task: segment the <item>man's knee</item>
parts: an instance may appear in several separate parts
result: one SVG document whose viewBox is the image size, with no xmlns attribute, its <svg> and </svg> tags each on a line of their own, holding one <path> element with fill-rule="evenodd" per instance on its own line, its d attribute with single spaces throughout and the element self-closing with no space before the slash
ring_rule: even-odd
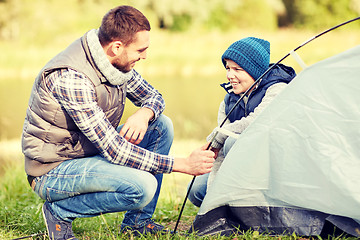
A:
<svg viewBox="0 0 360 240">
<path fill-rule="evenodd" d="M 158 119 L 159 123 L 160 124 L 162 129 L 165 130 L 168 137 L 169 138 L 173 139 L 174 135 L 174 130 L 172 120 L 170 118 L 163 114 L 161 114 Z"/>
<path fill-rule="evenodd" d="M 145 173 L 141 178 L 137 178 L 138 180 L 130 185 L 126 194 L 128 198 L 128 199 L 132 199 L 134 206 L 137 206 L 134 208 L 142 208 L 146 206 L 153 198 L 157 189 L 157 184 L 158 184 L 156 179 L 152 174 L 143 172 Z"/>
</svg>

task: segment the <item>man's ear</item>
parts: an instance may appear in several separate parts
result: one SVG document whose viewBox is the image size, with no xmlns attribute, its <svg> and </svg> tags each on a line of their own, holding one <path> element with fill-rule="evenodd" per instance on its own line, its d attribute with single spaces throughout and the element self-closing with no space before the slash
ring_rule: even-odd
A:
<svg viewBox="0 0 360 240">
<path fill-rule="evenodd" d="M 110 43 L 110 51 L 116 56 L 120 55 L 124 49 L 124 44 L 120 41 L 114 41 Z"/>
</svg>

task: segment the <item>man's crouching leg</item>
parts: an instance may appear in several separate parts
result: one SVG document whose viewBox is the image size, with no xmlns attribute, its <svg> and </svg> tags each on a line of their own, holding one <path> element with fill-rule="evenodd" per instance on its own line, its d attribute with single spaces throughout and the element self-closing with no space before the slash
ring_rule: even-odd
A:
<svg viewBox="0 0 360 240">
<path fill-rule="evenodd" d="M 157 189 L 157 180 L 151 173 L 127 167 L 112 164 L 100 156 L 96 156 L 89 158 L 84 158 L 65 161 L 45 175 L 35 178 L 35 191 L 42 199 L 46 200 L 43 209 L 43 213 L 50 237 L 56 233 L 55 229 L 62 229 L 58 239 L 74 239 L 71 226 L 73 220 L 77 218 L 91 217 L 106 213 L 126 211 L 145 208 L 153 198 Z M 66 238 L 60 238 L 60 235 L 65 236 L 70 236 Z"/>
</svg>

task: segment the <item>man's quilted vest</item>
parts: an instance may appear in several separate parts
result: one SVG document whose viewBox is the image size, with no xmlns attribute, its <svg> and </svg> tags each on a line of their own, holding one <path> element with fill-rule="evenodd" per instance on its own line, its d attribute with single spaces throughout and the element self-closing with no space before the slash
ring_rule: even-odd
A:
<svg viewBox="0 0 360 240">
<path fill-rule="evenodd" d="M 111 123 L 113 127 L 117 127 L 120 121 L 124 108 L 126 96 L 126 84 L 119 86 L 111 85 L 103 76 L 94 63 L 87 45 L 86 35 L 72 43 L 69 47 L 49 61 L 36 78 L 31 94 L 24 124 L 22 139 L 22 147 L 25 158 L 25 169 L 27 174 L 35 176 L 43 175 L 63 161 L 75 158 L 90 156 L 99 153 L 95 146 L 88 140 L 78 128 L 71 118 L 47 89 L 43 81 L 48 75 L 56 70 L 65 68 L 72 69 L 85 75 L 93 84 L 96 92 L 97 102 L 101 109 L 102 108 L 107 118 Z"/>
</svg>

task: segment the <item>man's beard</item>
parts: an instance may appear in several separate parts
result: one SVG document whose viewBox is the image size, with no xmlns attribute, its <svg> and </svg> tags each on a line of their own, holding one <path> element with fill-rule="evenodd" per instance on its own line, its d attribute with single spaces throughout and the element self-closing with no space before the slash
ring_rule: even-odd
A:
<svg viewBox="0 0 360 240">
<path fill-rule="evenodd" d="M 117 69 L 122 72 L 125 73 L 126 73 L 132 70 L 131 65 L 131 63 L 129 63 L 125 65 L 118 63 L 113 63 L 112 65 Z"/>
</svg>

